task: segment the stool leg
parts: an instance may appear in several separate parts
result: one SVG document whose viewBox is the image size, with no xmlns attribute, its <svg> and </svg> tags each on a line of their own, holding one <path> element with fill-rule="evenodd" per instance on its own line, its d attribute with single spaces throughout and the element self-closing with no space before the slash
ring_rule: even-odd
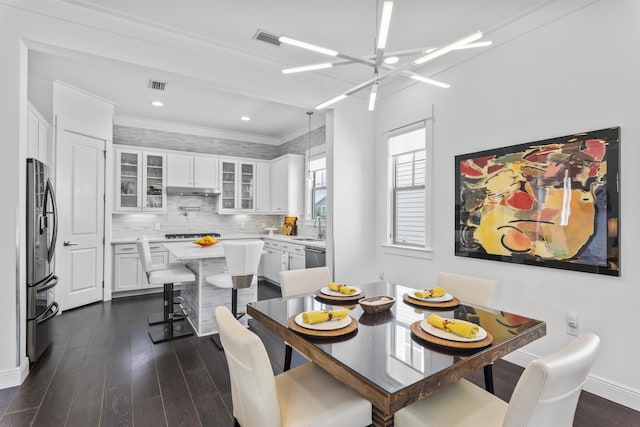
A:
<svg viewBox="0 0 640 427">
<path fill-rule="evenodd" d="M 285 358 L 284 367 L 283 371 L 285 372 L 289 370 L 290 370 L 291 366 L 292 354 L 292 348 L 289 344 L 285 344 Z"/>
<path fill-rule="evenodd" d="M 494 394 L 494 388 L 492 370 L 493 363 L 484 366 L 484 370 L 485 388 L 489 393 Z"/>
<path fill-rule="evenodd" d="M 174 327 L 173 294 L 173 283 L 165 283 L 163 290 L 164 304 L 163 311 L 164 319 L 166 319 L 166 323 L 152 327 L 149 331 L 149 334 L 154 344 L 182 337 L 193 335 L 193 331 L 190 326 L 185 323 L 177 328 Z"/>
</svg>

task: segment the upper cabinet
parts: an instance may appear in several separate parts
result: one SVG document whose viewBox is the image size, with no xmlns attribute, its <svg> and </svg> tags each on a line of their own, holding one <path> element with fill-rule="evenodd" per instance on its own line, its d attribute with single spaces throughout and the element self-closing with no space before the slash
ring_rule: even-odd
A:
<svg viewBox="0 0 640 427">
<path fill-rule="evenodd" d="M 165 189 L 166 177 L 166 154 L 162 153 L 130 149 L 116 149 L 116 195 L 115 212 L 134 212 L 138 211 L 155 212 L 166 212 L 166 193 Z"/>
<path fill-rule="evenodd" d="M 271 202 L 270 179 L 270 171 L 271 169 L 270 162 L 262 161 L 256 161 L 256 198 L 255 213 L 271 213 Z"/>
<path fill-rule="evenodd" d="M 222 158 L 220 161 L 220 182 L 221 186 L 220 205 L 219 213 L 248 213 L 255 212 L 256 182 L 256 162 Z"/>
<path fill-rule="evenodd" d="M 48 136 L 49 124 L 32 104 L 28 103 L 28 149 L 27 158 L 35 158 L 43 162 L 48 164 Z"/>
<path fill-rule="evenodd" d="M 218 157 L 199 154 L 192 155 L 169 153 L 167 157 L 168 166 L 167 177 L 167 187 L 203 188 L 218 189 L 219 185 Z"/>
<path fill-rule="evenodd" d="M 304 170 L 304 156 L 300 155 L 287 154 L 271 161 L 270 176 L 270 184 L 271 212 L 278 214 L 304 214 L 304 184 L 303 180 Z"/>
</svg>

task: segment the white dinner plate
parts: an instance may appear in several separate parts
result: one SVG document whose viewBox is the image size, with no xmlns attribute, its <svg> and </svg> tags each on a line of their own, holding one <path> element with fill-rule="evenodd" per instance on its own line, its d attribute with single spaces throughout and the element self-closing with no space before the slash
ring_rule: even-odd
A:
<svg viewBox="0 0 640 427">
<path fill-rule="evenodd" d="M 423 330 L 431 335 L 444 339 L 453 341 L 464 342 L 474 342 L 484 340 L 487 336 L 487 331 L 480 327 L 477 335 L 473 338 L 469 338 L 458 335 L 454 333 L 445 331 L 430 324 L 425 320 L 420 323 L 420 325 Z M 471 323 L 463 320 L 455 319 L 456 323 L 457 322 Z"/>
<path fill-rule="evenodd" d="M 323 330 L 327 331 L 340 329 L 350 325 L 352 320 L 350 316 L 341 319 L 315 323 L 313 324 L 308 324 L 303 321 L 302 318 L 303 313 L 301 313 L 296 316 L 294 320 L 296 324 L 300 326 L 308 329 L 319 330 Z"/>
<path fill-rule="evenodd" d="M 453 296 L 451 294 L 447 293 L 444 295 L 440 297 L 428 298 L 419 298 L 413 293 L 415 292 L 411 292 L 407 294 L 407 295 L 412 298 L 420 301 L 429 302 L 447 302 L 453 300 Z"/>
<path fill-rule="evenodd" d="M 324 287 L 320 289 L 320 292 L 326 295 L 332 296 L 343 297 L 351 297 L 359 295 L 362 291 L 361 289 L 356 287 L 351 287 L 356 290 L 356 292 L 352 294 L 344 294 L 332 290 L 327 287 Z"/>
</svg>

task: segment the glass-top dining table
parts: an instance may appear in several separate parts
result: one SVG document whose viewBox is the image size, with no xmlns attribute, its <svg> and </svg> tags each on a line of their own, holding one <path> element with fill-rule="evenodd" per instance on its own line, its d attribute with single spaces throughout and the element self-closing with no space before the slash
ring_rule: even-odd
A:
<svg viewBox="0 0 640 427">
<path fill-rule="evenodd" d="M 321 292 L 287 299 L 281 298 L 252 302 L 247 307 L 247 313 L 320 367 L 370 401 L 373 407 L 373 426 L 393 426 L 394 412 L 474 372 L 546 334 L 546 322 L 503 311 L 471 306 L 462 302 L 456 306 L 445 308 L 426 307 L 413 299 L 404 297 L 415 289 L 385 282 L 358 285 L 363 297 L 386 295 L 397 299 L 390 310 L 372 314 L 364 312 L 356 300 L 345 302 L 324 299 Z M 418 326 L 432 312 L 444 317 L 465 320 L 480 325 L 487 333 L 492 342 L 480 348 L 466 348 L 466 344 L 434 337 Z M 355 330 L 345 335 L 319 337 L 320 332 L 313 331 L 309 333 L 295 325 L 294 317 L 304 311 L 348 308 L 350 317 L 357 321 Z"/>
</svg>

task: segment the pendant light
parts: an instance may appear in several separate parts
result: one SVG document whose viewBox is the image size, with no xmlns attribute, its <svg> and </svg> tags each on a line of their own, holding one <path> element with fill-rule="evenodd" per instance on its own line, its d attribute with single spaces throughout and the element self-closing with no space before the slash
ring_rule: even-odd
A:
<svg viewBox="0 0 640 427">
<path fill-rule="evenodd" d="M 306 179 L 309 185 L 312 185 L 313 181 L 313 174 L 311 170 L 310 164 L 311 158 L 311 116 L 315 113 L 312 111 L 307 111 L 306 113 L 308 116 L 308 149 L 307 168 L 307 172 Z"/>
</svg>

